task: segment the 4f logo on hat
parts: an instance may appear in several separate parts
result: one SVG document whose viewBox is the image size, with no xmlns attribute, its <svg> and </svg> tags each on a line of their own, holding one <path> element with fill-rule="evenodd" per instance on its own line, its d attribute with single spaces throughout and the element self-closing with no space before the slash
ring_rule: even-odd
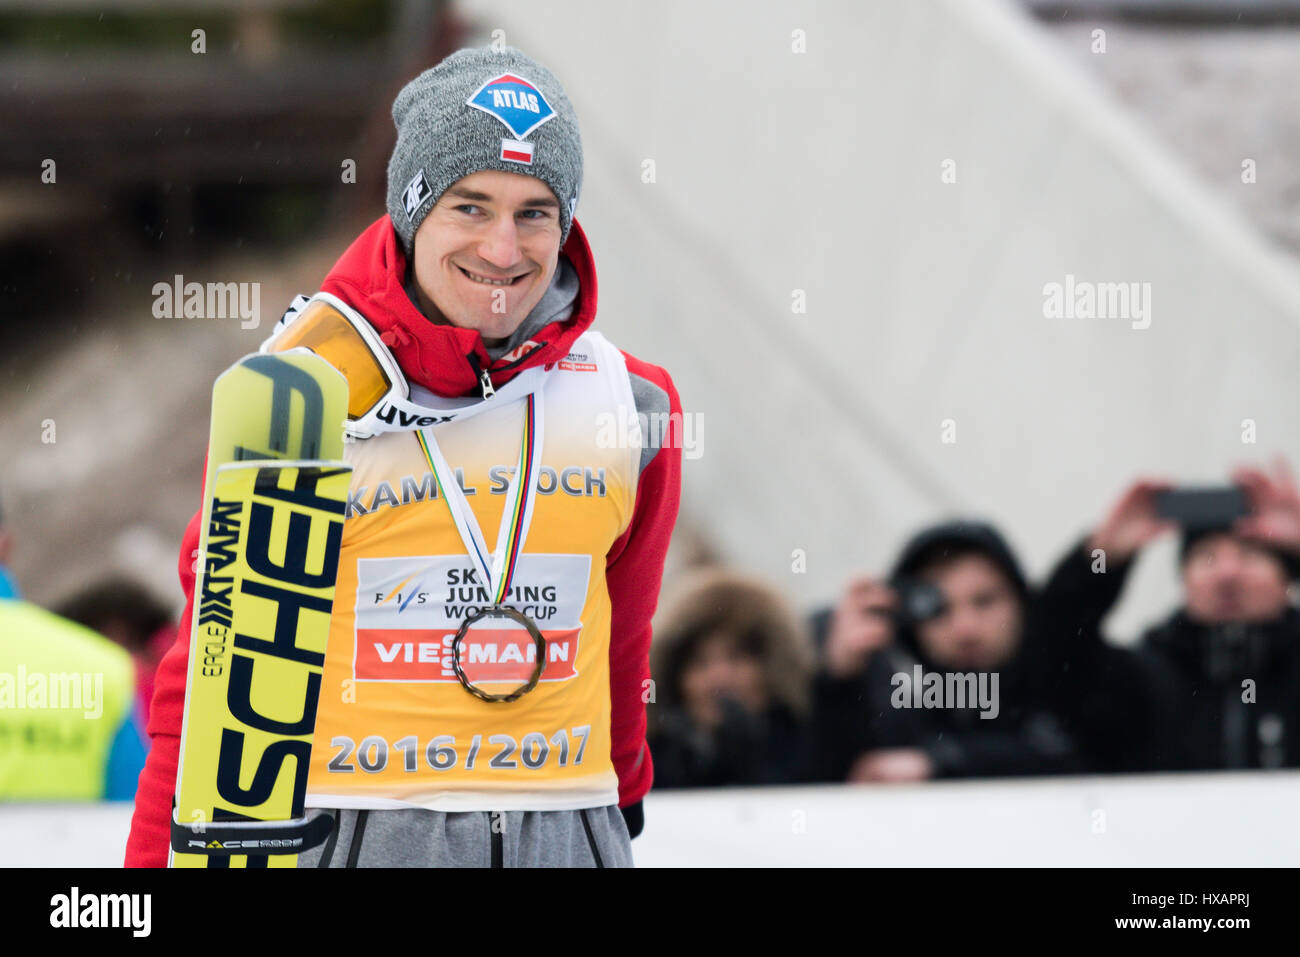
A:
<svg viewBox="0 0 1300 957">
<path fill-rule="evenodd" d="M 522 139 L 554 116 L 555 112 L 539 89 L 531 81 L 514 74 L 506 73 L 487 80 L 466 102 L 469 107 L 478 109 L 496 118 L 510 131 L 513 137 L 502 140 L 500 155 L 501 159 L 528 165 L 532 164 L 535 146 Z"/>
<path fill-rule="evenodd" d="M 413 221 L 416 212 L 425 199 L 431 195 L 431 190 L 425 178 L 423 170 L 421 168 L 408 184 L 403 193 L 403 205 L 409 219 Z"/>
</svg>

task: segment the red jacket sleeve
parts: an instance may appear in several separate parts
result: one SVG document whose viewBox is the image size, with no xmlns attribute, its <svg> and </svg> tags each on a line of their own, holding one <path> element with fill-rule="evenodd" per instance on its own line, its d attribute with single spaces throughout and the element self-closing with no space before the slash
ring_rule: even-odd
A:
<svg viewBox="0 0 1300 957">
<path fill-rule="evenodd" d="M 607 554 L 606 580 L 611 602 L 610 668 L 612 760 L 619 780 L 619 806 L 625 807 L 639 802 L 652 786 L 653 765 L 646 739 L 646 703 L 644 697 L 649 676 L 649 656 L 652 634 L 651 621 L 657 605 L 667 551 L 679 510 L 682 456 L 680 399 L 667 371 L 624 354 L 629 371 L 659 385 L 668 393 L 670 404 L 668 425 L 663 434 L 662 446 L 640 476 L 631 523 Z"/>
<path fill-rule="evenodd" d="M 148 728 L 152 743 L 145 767 L 139 778 L 131 829 L 126 850 L 125 867 L 166 867 L 169 846 L 169 826 L 175 789 L 184 706 L 196 574 L 195 565 L 199 540 L 200 514 L 196 512 L 184 533 L 178 565 L 181 584 L 187 600 L 175 641 L 160 663 L 157 672 Z"/>
</svg>

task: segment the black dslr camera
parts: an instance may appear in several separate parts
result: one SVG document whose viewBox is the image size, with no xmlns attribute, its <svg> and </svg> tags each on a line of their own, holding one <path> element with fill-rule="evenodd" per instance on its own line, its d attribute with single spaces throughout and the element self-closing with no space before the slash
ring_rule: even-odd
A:
<svg viewBox="0 0 1300 957">
<path fill-rule="evenodd" d="M 947 602 L 941 590 L 931 582 L 913 578 L 899 578 L 892 586 L 898 597 L 898 604 L 893 615 L 895 623 L 900 627 L 916 625 L 940 616 L 947 610 Z"/>
</svg>

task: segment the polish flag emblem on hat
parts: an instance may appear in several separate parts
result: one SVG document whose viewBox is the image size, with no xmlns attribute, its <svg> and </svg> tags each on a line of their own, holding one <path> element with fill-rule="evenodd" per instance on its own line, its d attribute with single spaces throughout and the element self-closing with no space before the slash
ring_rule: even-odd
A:
<svg viewBox="0 0 1300 957">
<path fill-rule="evenodd" d="M 500 159 L 532 166 L 534 152 L 534 144 L 525 141 L 508 139 L 503 138 L 501 142 Z"/>
</svg>

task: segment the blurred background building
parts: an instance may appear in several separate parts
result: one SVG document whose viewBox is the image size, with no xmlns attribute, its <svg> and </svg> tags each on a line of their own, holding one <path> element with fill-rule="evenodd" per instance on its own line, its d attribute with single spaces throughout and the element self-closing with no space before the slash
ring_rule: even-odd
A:
<svg viewBox="0 0 1300 957">
<path fill-rule="evenodd" d="M 554 66 L 583 118 L 588 173 L 578 214 L 590 232 L 601 273 L 601 325 L 619 344 L 671 369 L 701 433 L 686 466 L 680 561 L 708 553 L 783 582 L 805 607 L 831 598 L 852 569 L 881 567 L 910 528 L 943 514 L 976 512 L 1000 522 L 1037 573 L 1135 471 L 1160 471 L 1185 480 L 1221 481 L 1229 462 L 1300 450 L 1300 409 L 1289 390 L 1300 356 L 1300 168 L 1300 14 L 1295 3 L 1191 0 L 1018 4 L 988 0 L 797 4 L 662 3 L 629 9 L 601 3 L 195 0 L 177 2 L 1 2 L 0 281 L 4 297 L 0 490 L 16 544 L 13 567 L 29 598 L 51 602 L 104 571 L 133 574 L 176 601 L 175 547 L 198 498 L 210 382 L 235 356 L 253 349 L 295 292 L 310 292 L 359 227 L 381 213 L 393 94 L 403 81 L 457 47 L 502 38 Z M 1150 328 L 1120 319 L 1045 319 L 1043 286 L 1071 275 L 1086 281 L 1151 283 Z M 260 321 L 154 318 L 152 286 L 179 273 L 188 281 L 260 282 Z M 1137 622 L 1172 594 L 1171 556 L 1156 552 L 1135 595 L 1150 606 L 1120 609 Z M 1242 444 L 1245 419 L 1256 423 L 1257 444 Z"/>
</svg>

